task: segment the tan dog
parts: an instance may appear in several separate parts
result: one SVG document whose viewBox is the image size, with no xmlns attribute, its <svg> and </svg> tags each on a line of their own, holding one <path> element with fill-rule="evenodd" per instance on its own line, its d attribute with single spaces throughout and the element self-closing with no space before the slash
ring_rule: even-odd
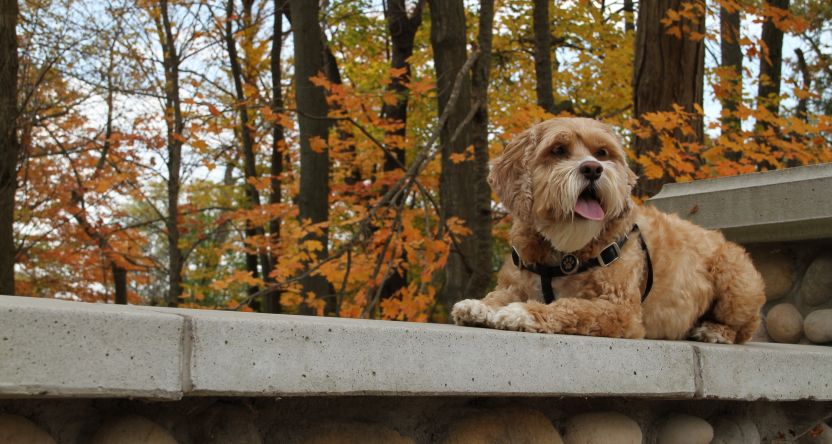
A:
<svg viewBox="0 0 832 444">
<path fill-rule="evenodd" d="M 765 300 L 763 280 L 743 248 L 725 240 L 721 233 L 704 229 L 673 215 L 664 214 L 649 206 L 636 206 L 629 195 L 638 178 L 627 166 L 625 154 L 616 136 L 608 126 L 593 120 L 580 118 L 560 118 L 542 122 L 518 135 L 493 162 L 489 182 L 514 219 L 509 238 L 519 258 L 517 266 L 509 259 L 499 273 L 497 288 L 482 300 L 464 299 L 453 306 L 452 315 L 455 323 L 521 331 L 632 338 L 677 339 L 690 338 L 706 342 L 743 343 L 750 339 L 759 325 L 760 309 Z M 542 278 L 528 269 L 538 267 L 575 273 L 549 280 L 558 299 L 544 305 Z M 642 299 L 650 280 L 653 284 L 646 299 Z"/>
</svg>

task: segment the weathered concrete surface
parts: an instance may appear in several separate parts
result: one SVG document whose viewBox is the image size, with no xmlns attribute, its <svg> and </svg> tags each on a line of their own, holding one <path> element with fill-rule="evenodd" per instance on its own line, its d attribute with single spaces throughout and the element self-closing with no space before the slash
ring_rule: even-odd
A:
<svg viewBox="0 0 832 444">
<path fill-rule="evenodd" d="M 701 376 L 701 389 L 697 395 L 705 398 L 780 401 L 805 399 L 826 400 L 832 399 L 832 351 L 829 347 L 766 343 L 751 343 L 741 346 L 706 344 L 697 344 Z"/>
<path fill-rule="evenodd" d="M 664 211 L 677 214 L 702 226 L 721 230 L 729 240 L 742 243 L 805 240 L 832 237 L 832 176 L 832 164 L 821 164 L 745 175 L 665 185 L 660 193 L 647 202 Z"/>
<path fill-rule="evenodd" d="M 312 394 L 507 395 L 579 395 L 692 396 L 695 388 L 692 376 L 693 358 L 689 345 L 676 342 L 619 340 L 573 336 L 531 334 L 431 324 L 201 311 L 187 311 L 193 330 L 193 353 L 191 359 L 192 393 L 234 395 Z"/>
<path fill-rule="evenodd" d="M 182 336 L 185 323 L 183 317 L 173 313 L 166 314 L 113 305 L 83 303 L 46 299 L 2 296 L 0 300 L 0 396 L 69 396 L 76 395 L 88 397 L 107 396 L 129 396 L 159 398 L 180 398 L 182 393 L 181 376 Z"/>
<path fill-rule="evenodd" d="M 268 397 L 314 395 L 455 396 L 554 396 L 576 397 L 709 398 L 732 400 L 832 400 L 832 348 L 815 346 L 781 346 L 770 344 L 724 346 L 678 341 L 623 340 L 575 336 L 531 334 L 442 325 L 142 307 L 131 307 L 0 296 L 0 396 L 51 396 L 176 398 L 182 396 L 247 396 Z"/>
</svg>

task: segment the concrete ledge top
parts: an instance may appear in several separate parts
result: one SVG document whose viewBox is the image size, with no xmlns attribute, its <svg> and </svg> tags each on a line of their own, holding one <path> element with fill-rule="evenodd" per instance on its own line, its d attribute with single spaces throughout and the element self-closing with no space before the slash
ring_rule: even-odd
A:
<svg viewBox="0 0 832 444">
<path fill-rule="evenodd" d="M 707 398 L 741 400 L 832 400 L 832 348 L 770 344 L 723 346 L 677 341 L 628 340 L 509 332 L 444 325 L 92 304 L 45 299 L 0 296 L 0 397 L 134 397 L 174 399 L 184 396 L 443 395 L 486 396 L 632 396 L 654 398 Z"/>
<path fill-rule="evenodd" d="M 832 164 L 819 164 L 809 166 L 683 183 L 666 184 L 648 203 L 664 211 L 674 213 L 706 228 L 719 229 L 731 240 L 743 243 L 788 241 L 827 238 L 832 238 L 832 193 L 827 192 L 832 186 Z"/>
</svg>

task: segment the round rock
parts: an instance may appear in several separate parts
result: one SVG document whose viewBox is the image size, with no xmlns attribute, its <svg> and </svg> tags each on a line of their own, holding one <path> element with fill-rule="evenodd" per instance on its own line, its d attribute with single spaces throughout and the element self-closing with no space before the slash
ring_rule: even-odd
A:
<svg viewBox="0 0 832 444">
<path fill-rule="evenodd" d="M 167 430 L 149 419 L 136 415 L 126 415 L 107 422 L 99 428 L 91 440 L 91 444 L 177 444 L 177 442 Z"/>
<path fill-rule="evenodd" d="M 17 415 L 0 414 L 0 443 L 9 444 L 55 444 L 56 442 L 50 435 L 25 417 Z"/>
<path fill-rule="evenodd" d="M 832 295 L 832 255 L 823 255 L 815 259 L 808 268 L 803 278 L 800 290 L 801 299 L 803 303 L 809 306 L 818 306 L 828 301 Z"/>
<path fill-rule="evenodd" d="M 708 444 L 712 441 L 714 434 L 713 428 L 708 422 L 701 418 L 690 415 L 678 414 L 667 418 L 661 426 L 657 438 L 657 444 Z"/>
<path fill-rule="evenodd" d="M 561 436 L 548 419 L 540 411 L 524 408 L 506 408 L 481 412 L 467 416 L 450 424 L 448 438 L 442 443 L 446 444 L 497 443 L 549 444 L 564 444 Z"/>
<path fill-rule="evenodd" d="M 564 440 L 565 444 L 642 444 L 642 433 L 638 424 L 630 418 L 622 414 L 613 412 L 595 412 L 593 413 L 580 414 L 569 418 L 566 423 Z"/>
<path fill-rule="evenodd" d="M 755 423 L 749 419 L 736 416 L 725 416 L 717 418 L 714 422 L 714 436 L 712 444 L 761 444 L 761 439 Z"/>
<path fill-rule="evenodd" d="M 832 342 L 832 309 L 824 309 L 811 312 L 806 318 L 804 322 L 804 329 L 806 337 L 813 343 L 820 344 Z"/>
<path fill-rule="evenodd" d="M 778 251 L 766 251 L 753 254 L 754 265 L 761 274 L 765 283 L 765 289 L 766 299 L 770 301 L 782 298 L 788 294 L 794 285 L 797 278 L 794 260 L 791 256 Z"/>
<path fill-rule="evenodd" d="M 801 339 L 803 331 L 803 320 L 801 314 L 794 305 L 787 303 L 783 303 L 775 306 L 770 309 L 766 317 L 766 328 L 769 336 L 775 341 L 781 343 L 796 343 Z"/>
</svg>

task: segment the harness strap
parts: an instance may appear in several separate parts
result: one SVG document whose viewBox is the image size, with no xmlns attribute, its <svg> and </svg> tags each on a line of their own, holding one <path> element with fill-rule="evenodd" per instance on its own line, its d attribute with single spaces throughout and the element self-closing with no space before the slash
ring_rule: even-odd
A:
<svg viewBox="0 0 832 444">
<path fill-rule="evenodd" d="M 644 291 L 642 295 L 641 301 L 643 304 L 652 288 L 653 282 L 653 266 L 649 250 L 643 237 L 639 231 L 640 245 L 645 254 L 646 261 L 647 273 L 646 283 Z"/>
<path fill-rule="evenodd" d="M 620 239 L 604 248 L 597 256 L 581 264 L 577 257 L 571 254 L 564 255 L 559 266 L 553 266 L 537 264 L 523 264 L 516 249 L 512 248 L 512 261 L 519 269 L 532 272 L 539 275 L 541 280 L 541 287 L 545 303 L 549 304 L 557 298 L 552 286 L 552 279 L 584 272 L 599 266 L 606 267 L 613 263 L 620 257 L 621 249 L 629 238 L 626 234 Z M 647 272 L 646 286 L 641 298 L 642 304 L 652 288 L 653 280 L 653 272 L 652 261 L 646 244 L 637 224 L 634 224 L 630 233 L 638 231 L 640 247 L 645 253 Z"/>
<path fill-rule="evenodd" d="M 541 282 L 541 287 L 543 292 L 543 296 L 546 304 L 549 304 L 554 301 L 556 297 L 552 284 L 552 280 L 553 276 L 551 276 L 544 274 L 540 274 Z"/>
</svg>

